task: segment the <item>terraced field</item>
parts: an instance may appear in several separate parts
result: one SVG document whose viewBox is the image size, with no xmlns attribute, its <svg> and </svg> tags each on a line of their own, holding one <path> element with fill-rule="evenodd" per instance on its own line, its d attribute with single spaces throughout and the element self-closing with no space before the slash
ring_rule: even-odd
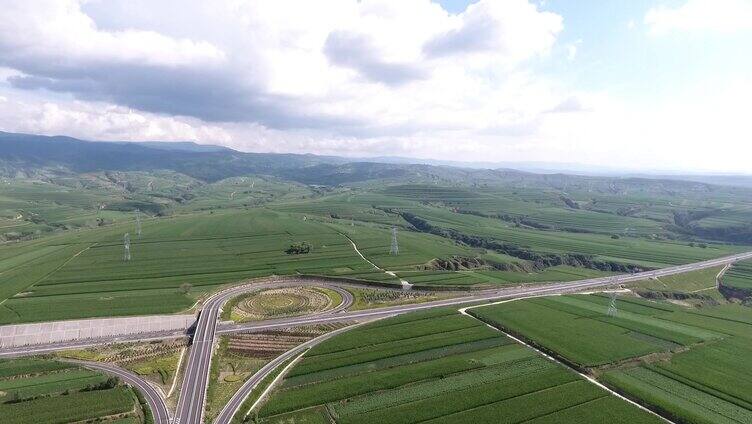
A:
<svg viewBox="0 0 752 424">
<path fill-rule="evenodd" d="M 744 246 L 672 241 L 664 226 L 673 224 L 660 217 L 636 216 L 631 206 L 650 203 L 643 212 L 660 215 L 672 210 L 671 200 L 659 201 L 654 195 L 642 194 L 617 201 L 601 188 L 588 199 L 580 183 L 566 196 L 561 189 L 542 188 L 538 182 L 524 190 L 503 186 L 382 185 L 375 183 L 335 187 L 309 186 L 268 177 L 243 176 L 207 183 L 176 173 L 117 172 L 88 174 L 43 184 L 15 182 L 4 188 L 12 212 L 19 202 L 52 201 L 63 215 L 80 216 L 97 212 L 102 195 L 108 206 L 100 212 L 127 213 L 126 221 L 114 219 L 88 230 L 70 231 L 0 247 L 0 324 L 104 316 L 168 313 L 189 309 L 198 299 L 219 286 L 261 276 L 301 274 L 322 275 L 398 285 L 400 277 L 420 286 L 482 287 L 580 279 L 643 268 L 687 263 L 747 250 Z M 704 200 L 692 194 L 686 208 L 719 207 L 734 199 Z M 398 226 L 399 255 L 389 255 L 391 226 Z M 308 254 L 295 255 L 285 253 L 291 245 L 305 242 L 313 247 Z M 123 233 L 131 234 L 131 261 L 123 261 Z M 374 267 L 355 253 L 351 241 L 378 267 L 397 273 L 397 278 Z M 137 233 L 132 211 L 145 209 L 140 237 Z M 50 187 L 67 187 L 56 195 Z M 545 183 L 557 187 L 557 178 Z M 615 231 L 622 227 L 640 230 Z M 44 222 L 64 220 L 62 216 Z"/>
<path fill-rule="evenodd" d="M 606 296 L 582 295 L 531 299 L 473 309 L 469 312 L 523 338 L 579 368 L 588 369 L 613 388 L 678 422 L 703 423 L 752 423 L 752 367 L 743 359 L 752 355 L 752 309 L 735 304 L 699 308 L 690 308 L 629 298 L 621 298 L 615 303 L 619 311 L 615 317 L 607 315 L 609 300 Z"/>
<path fill-rule="evenodd" d="M 732 266 L 725 274 L 722 280 L 723 284 L 730 287 L 744 290 L 752 295 L 752 261 L 742 261 Z"/>
<path fill-rule="evenodd" d="M 472 190 L 462 188 L 440 187 L 421 185 L 391 186 L 384 190 L 385 194 L 405 199 L 417 199 L 425 202 L 438 203 L 461 212 L 500 218 L 508 222 L 517 222 L 542 228 L 612 234 L 648 235 L 664 233 L 663 222 L 654 220 L 587 210 L 574 203 L 567 205 L 562 194 L 541 190 L 531 190 L 523 196 L 511 190 L 488 189 Z M 536 203 L 536 207 L 531 208 L 531 201 Z"/>
<path fill-rule="evenodd" d="M 66 423 L 93 420 L 101 421 L 102 417 L 115 418 L 136 423 L 142 422 L 143 413 L 132 390 L 99 373 L 81 369 L 73 365 L 51 361 L 30 359 L 0 362 L 0 422 L 9 424 Z"/>
<path fill-rule="evenodd" d="M 543 252 L 591 255 L 607 260 L 613 260 L 619 262 L 627 262 L 649 267 L 658 267 L 704 260 L 731 252 L 745 250 L 741 247 L 714 245 L 704 248 L 666 240 L 652 240 L 645 238 L 623 237 L 616 239 L 608 235 L 554 231 L 517 227 L 495 219 L 456 213 L 441 208 L 419 207 L 408 211 L 440 229 L 450 229 L 463 234 L 525 247 L 538 252 Z"/>
<path fill-rule="evenodd" d="M 488 422 L 516 423 L 531 420 L 538 422 L 559 422 L 563 419 L 585 419 L 595 423 L 610 417 L 623 417 L 611 422 L 653 423 L 659 420 L 612 396 L 564 368 L 515 343 L 481 322 L 450 309 L 415 313 L 373 323 L 340 335 L 311 349 L 291 371 L 258 413 L 261 423 L 305 422 L 316 423 L 335 422 L 339 423 Z"/>
</svg>

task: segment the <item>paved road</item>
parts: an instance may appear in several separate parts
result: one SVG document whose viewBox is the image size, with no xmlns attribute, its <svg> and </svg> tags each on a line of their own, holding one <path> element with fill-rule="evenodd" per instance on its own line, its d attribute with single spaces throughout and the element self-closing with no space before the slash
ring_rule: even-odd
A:
<svg viewBox="0 0 752 424">
<path fill-rule="evenodd" d="M 432 308 L 518 297 L 558 294 L 605 286 L 627 283 L 657 277 L 688 272 L 711 267 L 723 265 L 740 260 L 752 258 L 752 251 L 740 254 L 712 260 L 632 274 L 596 278 L 574 282 L 550 284 L 542 287 L 526 287 L 484 291 L 477 294 L 460 298 L 380 309 L 375 311 L 366 311 L 336 314 L 323 314 L 274 323 L 248 324 L 244 329 L 266 329 L 275 327 L 330 322 L 351 319 L 393 315 Z M 176 414 L 176 424 L 200 424 L 202 419 L 206 388 L 213 346 L 218 324 L 217 317 L 222 306 L 228 299 L 246 291 L 263 288 L 306 284 L 306 281 L 277 283 L 271 282 L 228 289 L 213 296 L 205 303 L 200 316 L 188 366 L 185 374 L 183 387 Z"/>
<path fill-rule="evenodd" d="M 176 411 L 175 424 L 198 424 L 202 422 L 205 403 L 205 398 L 219 315 L 224 304 L 231 298 L 241 294 L 271 288 L 305 286 L 323 286 L 337 291 L 342 296 L 343 302 L 333 309 L 312 315 L 312 318 L 327 316 L 338 313 L 351 305 L 354 300 L 353 296 L 345 290 L 332 284 L 316 280 L 288 280 L 253 283 L 227 289 L 212 296 L 206 301 L 200 313 L 193 339 L 189 352 L 189 357 L 182 382 L 180 396 Z"/>
<path fill-rule="evenodd" d="M 142 393 L 153 415 L 155 424 L 169 424 L 170 420 L 169 413 L 164 400 L 155 388 L 152 386 L 141 377 L 136 374 L 111 364 L 95 362 L 74 360 L 67 360 L 66 362 L 74 363 L 84 367 L 110 374 L 118 377 Z"/>
<path fill-rule="evenodd" d="M 367 311 L 341 312 L 346 307 L 345 302 L 352 302 L 352 297 L 344 294 L 340 286 L 352 285 L 328 282 L 323 284 L 321 280 L 286 280 L 255 283 L 231 288 L 215 294 L 205 302 L 199 317 L 182 386 L 175 420 L 175 424 L 199 424 L 202 420 L 210 363 L 216 334 L 243 331 L 258 331 L 275 328 L 383 317 L 432 308 L 486 302 L 509 298 L 560 294 L 613 285 L 623 284 L 652 278 L 689 272 L 728 264 L 741 260 L 752 259 L 752 251 L 739 254 L 701 262 L 639 273 L 589 279 L 573 282 L 548 284 L 543 286 L 507 288 L 479 291 L 474 294 L 456 298 L 411 305 L 396 306 Z M 223 305 L 228 299 L 243 293 L 264 289 L 302 285 L 327 286 L 343 294 L 343 305 L 332 310 L 305 317 L 289 318 L 247 324 L 219 326 L 218 319 Z M 53 346 L 34 346 L 25 350 L 15 350 L 11 355 L 15 356 L 44 351 L 61 350 Z M 99 343 L 108 343 L 114 341 L 106 339 Z M 3 349 L 0 356 L 9 356 Z"/>
<path fill-rule="evenodd" d="M 235 414 L 252 391 L 268 376 L 274 372 L 277 368 L 290 359 L 302 353 L 308 349 L 324 341 L 356 326 L 354 325 L 335 330 L 317 337 L 293 348 L 280 355 L 268 363 L 248 379 L 233 396 L 213 422 L 215 424 L 229 424 Z"/>
</svg>

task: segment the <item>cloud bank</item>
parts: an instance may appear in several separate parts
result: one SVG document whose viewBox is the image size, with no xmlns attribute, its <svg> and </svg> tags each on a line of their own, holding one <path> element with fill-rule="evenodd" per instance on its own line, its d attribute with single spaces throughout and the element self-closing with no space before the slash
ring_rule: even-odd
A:
<svg viewBox="0 0 752 424">
<path fill-rule="evenodd" d="M 528 0 L 479 0 L 460 13 L 450 13 L 430 0 L 332 0 L 325 3 L 297 0 L 256 1 L 252 0 L 28 0 L 9 3 L 0 8 L 0 130 L 77 136 L 92 139 L 143 140 L 187 140 L 220 144 L 247 151 L 304 152 L 358 156 L 399 155 L 467 160 L 532 160 L 601 163 L 617 160 L 626 163 L 647 163 L 645 159 L 658 154 L 655 134 L 667 135 L 667 124 L 678 121 L 670 105 L 651 111 L 622 104 L 607 93 L 577 88 L 550 70 L 575 67 L 588 50 L 588 38 L 565 39 L 566 18 Z M 743 0 L 723 0 L 726 9 L 712 6 L 722 1 L 690 0 L 678 8 L 654 8 L 646 12 L 644 20 L 650 32 L 658 34 L 699 27 L 718 27 L 722 21 L 740 28 L 747 24 L 748 3 Z M 731 130 L 740 128 L 734 114 L 720 114 L 713 115 Z M 643 144 L 650 152 L 633 153 L 619 147 Z M 693 126 L 713 126 L 719 122 L 694 122 Z M 694 127 L 688 135 L 706 133 Z M 614 160 L 613 150 L 623 152 Z"/>
</svg>

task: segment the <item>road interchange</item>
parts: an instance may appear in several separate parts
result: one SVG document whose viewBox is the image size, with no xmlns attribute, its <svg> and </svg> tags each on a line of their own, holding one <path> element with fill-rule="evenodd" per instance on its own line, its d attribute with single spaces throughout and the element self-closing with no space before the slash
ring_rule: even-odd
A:
<svg viewBox="0 0 752 424">
<path fill-rule="evenodd" d="M 352 303 L 352 295 L 344 288 L 355 284 L 316 279 L 275 279 L 228 288 L 209 297 L 202 306 L 194 332 L 174 420 L 174 424 L 197 424 L 202 422 L 212 354 L 216 340 L 216 335 L 238 332 L 252 332 L 303 325 L 370 320 L 438 307 L 462 306 L 513 298 L 562 294 L 629 283 L 658 277 L 678 274 L 730 264 L 741 260 L 752 259 L 752 251 L 716 259 L 637 273 L 595 278 L 564 283 L 483 290 L 465 296 L 416 304 L 402 305 L 362 311 L 345 311 Z M 219 322 L 223 306 L 230 299 L 236 296 L 263 289 L 301 286 L 321 286 L 333 289 L 342 294 L 343 302 L 334 309 L 302 317 L 292 317 L 241 324 L 225 324 Z M 214 422 L 222 424 L 227 424 L 249 393 L 281 364 L 326 338 L 322 336 L 290 350 L 274 360 L 251 377 L 232 398 Z M 8 349 L 0 350 L 0 356 L 17 356 L 42 353 L 84 346 L 69 342 L 55 345 Z M 115 340 L 87 341 L 88 345 L 110 343 Z M 160 397 L 162 406 L 149 406 L 159 409 L 165 404 Z M 161 335 L 170 337 L 182 336 L 177 334 Z M 150 335 L 157 339 L 160 335 Z M 348 327 L 337 331 L 346 331 Z M 155 422 L 158 415 L 155 411 Z"/>
</svg>

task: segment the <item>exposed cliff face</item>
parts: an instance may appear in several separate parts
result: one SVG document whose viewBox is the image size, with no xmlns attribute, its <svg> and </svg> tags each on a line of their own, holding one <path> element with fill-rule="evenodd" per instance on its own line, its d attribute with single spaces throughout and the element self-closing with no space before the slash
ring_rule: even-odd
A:
<svg viewBox="0 0 752 424">
<path fill-rule="evenodd" d="M 493 269 L 502 271 L 525 272 L 530 272 L 534 271 L 533 267 L 524 262 L 516 263 L 505 263 L 489 261 L 478 257 L 471 258 L 471 257 L 453 256 L 449 258 L 438 258 L 434 259 L 419 268 L 429 270 L 439 270 L 454 271 L 478 269 Z"/>
<path fill-rule="evenodd" d="M 737 299 L 742 300 L 748 303 L 752 303 L 752 289 L 748 289 L 728 286 L 721 283 L 718 288 L 719 292 L 728 299 Z"/>
</svg>

